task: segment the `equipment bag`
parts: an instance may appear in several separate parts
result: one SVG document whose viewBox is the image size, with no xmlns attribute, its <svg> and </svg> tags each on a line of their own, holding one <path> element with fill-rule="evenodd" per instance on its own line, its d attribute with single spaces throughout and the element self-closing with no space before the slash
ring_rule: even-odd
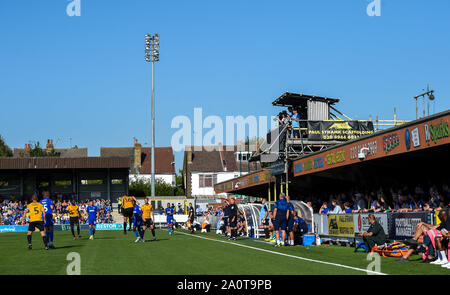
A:
<svg viewBox="0 0 450 295">
<path fill-rule="evenodd" d="M 377 246 L 377 245 L 373 247 L 372 252 L 376 252 L 380 255 L 384 257 L 402 257 L 408 250 L 408 249 L 405 244 L 398 241 L 394 241 L 394 242 L 388 245 Z"/>
</svg>

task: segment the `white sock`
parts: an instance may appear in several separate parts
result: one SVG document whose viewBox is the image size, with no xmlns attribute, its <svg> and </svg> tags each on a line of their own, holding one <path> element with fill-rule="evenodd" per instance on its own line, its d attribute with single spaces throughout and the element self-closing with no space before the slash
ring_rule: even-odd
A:
<svg viewBox="0 0 450 295">
<path fill-rule="evenodd" d="M 447 263 L 448 261 L 446 255 L 445 256 L 445 251 L 440 251 L 441 256 L 441 258 L 442 256 L 441 261 L 443 261 Z"/>
<path fill-rule="evenodd" d="M 280 240 L 277 240 L 277 245 L 280 245 Z"/>
</svg>

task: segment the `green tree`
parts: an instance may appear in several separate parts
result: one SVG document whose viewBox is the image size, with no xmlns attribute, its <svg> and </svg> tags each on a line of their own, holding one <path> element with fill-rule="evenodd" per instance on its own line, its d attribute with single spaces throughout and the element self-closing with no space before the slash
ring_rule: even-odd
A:
<svg viewBox="0 0 450 295">
<path fill-rule="evenodd" d="M 1 135 L 0 136 L 0 157 L 12 157 L 13 155 L 13 153 L 11 149 L 5 142 Z"/>
<path fill-rule="evenodd" d="M 143 179 L 138 179 L 134 181 L 131 181 L 129 185 L 129 194 L 136 197 L 143 197 L 151 195 L 151 180 Z M 173 187 L 169 184 L 158 178 L 155 181 L 155 196 L 173 196 Z"/>
<path fill-rule="evenodd" d="M 38 142 L 31 147 L 30 152 L 30 157 L 59 157 L 60 155 L 60 153 L 53 151 L 55 150 L 48 151 L 44 151 L 40 146 L 39 140 Z"/>
</svg>

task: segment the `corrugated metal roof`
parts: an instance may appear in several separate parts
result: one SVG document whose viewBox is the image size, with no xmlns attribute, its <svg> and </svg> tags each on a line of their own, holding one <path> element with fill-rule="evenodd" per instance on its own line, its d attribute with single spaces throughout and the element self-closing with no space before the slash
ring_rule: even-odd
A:
<svg viewBox="0 0 450 295">
<path fill-rule="evenodd" d="M 91 169 L 98 168 L 130 168 L 132 164 L 130 158 L 126 157 L 112 157 L 108 158 L 96 157 L 70 158 L 43 157 L 41 158 L 0 158 L 0 169 L 72 169 L 76 168 L 80 169 L 87 168 Z"/>
</svg>

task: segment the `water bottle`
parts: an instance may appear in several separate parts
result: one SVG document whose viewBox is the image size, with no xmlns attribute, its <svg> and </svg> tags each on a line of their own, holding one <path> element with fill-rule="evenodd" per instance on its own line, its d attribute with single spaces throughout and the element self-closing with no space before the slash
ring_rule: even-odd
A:
<svg viewBox="0 0 450 295">
<path fill-rule="evenodd" d="M 320 246 L 321 245 L 320 238 L 317 234 L 316 239 L 316 246 Z"/>
</svg>

